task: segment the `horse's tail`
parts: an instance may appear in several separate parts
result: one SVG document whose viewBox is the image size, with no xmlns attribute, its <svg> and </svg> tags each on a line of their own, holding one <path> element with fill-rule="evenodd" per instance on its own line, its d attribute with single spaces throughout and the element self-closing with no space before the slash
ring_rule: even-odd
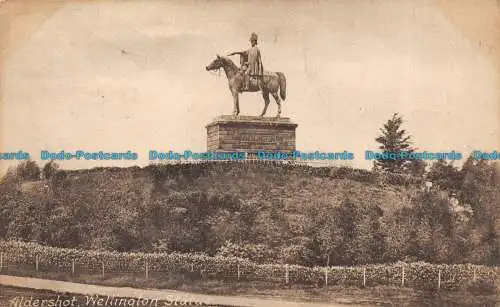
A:
<svg viewBox="0 0 500 307">
<path fill-rule="evenodd" d="M 280 96 L 282 100 L 285 100 L 286 98 L 286 79 L 285 75 L 281 72 L 277 72 L 278 78 L 279 78 Z"/>
</svg>

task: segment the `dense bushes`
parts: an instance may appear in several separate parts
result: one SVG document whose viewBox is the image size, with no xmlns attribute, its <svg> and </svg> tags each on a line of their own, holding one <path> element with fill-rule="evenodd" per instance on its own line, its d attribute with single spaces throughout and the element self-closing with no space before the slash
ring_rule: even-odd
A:
<svg viewBox="0 0 500 307">
<path fill-rule="evenodd" d="M 219 248 L 216 255 L 223 257 L 230 257 L 245 258 L 257 263 L 263 263 L 270 262 L 271 259 L 276 259 L 276 252 L 272 250 L 269 246 L 262 244 L 247 244 L 241 245 L 226 241 L 224 245 Z"/>
<path fill-rule="evenodd" d="M 167 178 L 177 176 L 181 174 L 188 177 L 197 178 L 213 171 L 222 173 L 231 172 L 236 175 L 241 174 L 250 169 L 254 171 L 265 173 L 278 173 L 284 176 L 289 176 L 293 174 L 297 174 L 324 178 L 339 179 L 347 179 L 361 182 L 377 184 L 405 185 L 412 184 L 421 184 L 424 180 L 420 177 L 414 177 L 407 174 L 403 174 L 384 172 L 376 172 L 368 170 L 343 166 L 339 167 L 315 167 L 297 163 L 285 163 L 273 161 L 242 161 L 238 162 L 234 161 L 226 162 L 212 162 L 196 163 L 174 164 L 167 164 L 163 165 L 159 164 L 152 165 L 145 167 L 151 173 L 156 180 L 161 181 Z"/>
<path fill-rule="evenodd" d="M 435 173 L 441 170 L 455 174 L 449 183 L 443 178 L 439 185 L 457 187 L 453 198 L 446 190 L 432 189 L 423 191 L 418 183 L 424 179 L 399 174 L 381 173 L 344 167 L 322 168 L 272 162 L 215 162 L 124 168 L 101 168 L 73 171 L 53 169 L 49 180 L 4 180 L 0 185 L 0 238 L 36 242 L 51 246 L 127 252 L 183 252 L 244 257 L 260 263 L 286 263 L 306 266 L 349 265 L 405 261 L 424 261 L 434 263 L 458 263 L 497 264 L 500 258 L 498 223 L 498 184 L 493 166 L 468 161 L 461 171 L 448 166 L 432 168 Z M 238 242 L 237 246 L 224 246 L 228 242 Z"/>
</svg>

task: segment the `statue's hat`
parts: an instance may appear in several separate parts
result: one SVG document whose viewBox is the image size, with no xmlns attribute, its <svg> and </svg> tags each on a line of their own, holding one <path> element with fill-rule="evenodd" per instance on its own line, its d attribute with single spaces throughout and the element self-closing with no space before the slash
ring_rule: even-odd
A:
<svg viewBox="0 0 500 307">
<path fill-rule="evenodd" d="M 255 40 L 259 39 L 258 38 L 257 34 L 254 32 L 252 32 L 250 36 L 250 41 Z"/>
</svg>

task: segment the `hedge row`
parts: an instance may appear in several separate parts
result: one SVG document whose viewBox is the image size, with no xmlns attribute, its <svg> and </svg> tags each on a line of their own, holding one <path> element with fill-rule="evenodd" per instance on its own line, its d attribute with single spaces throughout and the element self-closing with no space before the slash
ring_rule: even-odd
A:
<svg viewBox="0 0 500 307">
<path fill-rule="evenodd" d="M 157 180 L 162 180 L 169 177 L 181 175 L 195 178 L 212 173 L 220 174 L 235 173 L 239 173 L 243 174 L 250 170 L 274 174 L 278 173 L 284 175 L 297 174 L 302 176 L 307 175 L 324 178 L 341 179 L 347 179 L 375 184 L 404 185 L 417 185 L 423 183 L 423 179 L 406 174 L 402 174 L 382 172 L 375 172 L 363 169 L 357 169 L 345 166 L 337 167 L 315 167 L 292 161 L 261 161 L 246 160 L 242 161 L 213 161 L 167 164 L 155 164 L 147 166 L 142 169 L 136 166 L 128 168 L 120 168 L 116 167 L 106 168 L 101 167 L 87 170 L 65 171 L 60 171 L 65 173 L 70 176 L 96 172 L 113 172 L 128 171 L 134 174 L 139 174 L 142 170 L 151 175 Z"/>
<path fill-rule="evenodd" d="M 37 260 L 40 270 L 47 271 L 56 270 L 70 272 L 72 266 L 75 262 L 81 272 L 101 272 L 103 265 L 106 272 L 144 273 L 147 266 L 149 272 L 200 272 L 202 276 L 225 279 L 230 278 L 236 278 L 248 280 L 258 280 L 318 285 L 329 284 L 370 286 L 379 285 L 402 285 L 404 276 L 404 286 L 419 288 L 437 288 L 439 283 L 440 288 L 447 289 L 457 289 L 465 287 L 474 280 L 498 285 L 500 268 L 468 264 L 444 265 L 419 262 L 411 263 L 377 264 L 360 267 L 306 267 L 295 265 L 269 264 L 260 265 L 245 259 L 230 257 L 213 257 L 201 254 L 161 253 L 126 253 L 56 248 L 37 244 L 12 241 L 0 241 L 0 249 L 2 256 L 3 267 L 20 267 L 33 266 Z"/>
</svg>

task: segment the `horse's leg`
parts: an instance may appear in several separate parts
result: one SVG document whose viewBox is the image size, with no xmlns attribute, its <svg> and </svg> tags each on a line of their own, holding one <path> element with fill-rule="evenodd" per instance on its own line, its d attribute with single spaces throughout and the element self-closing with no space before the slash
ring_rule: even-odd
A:
<svg viewBox="0 0 500 307">
<path fill-rule="evenodd" d="M 268 106 L 270 102 L 269 96 L 269 92 L 265 90 L 262 90 L 262 95 L 264 99 L 265 103 L 264 109 L 263 110 L 260 116 L 263 117 L 265 114 L 267 110 Z"/>
<path fill-rule="evenodd" d="M 233 97 L 233 101 L 234 105 L 233 108 L 233 115 L 238 115 L 240 111 L 239 110 L 239 94 L 237 90 L 235 90 L 232 93 Z"/>
<path fill-rule="evenodd" d="M 239 94 L 237 91 L 236 96 L 236 108 L 237 114 L 235 115 L 239 115 L 240 111 L 239 104 Z"/>
<path fill-rule="evenodd" d="M 277 116 L 275 116 L 279 118 L 281 113 L 281 101 L 277 91 L 271 93 L 275 100 L 277 104 L 278 108 Z"/>
</svg>

